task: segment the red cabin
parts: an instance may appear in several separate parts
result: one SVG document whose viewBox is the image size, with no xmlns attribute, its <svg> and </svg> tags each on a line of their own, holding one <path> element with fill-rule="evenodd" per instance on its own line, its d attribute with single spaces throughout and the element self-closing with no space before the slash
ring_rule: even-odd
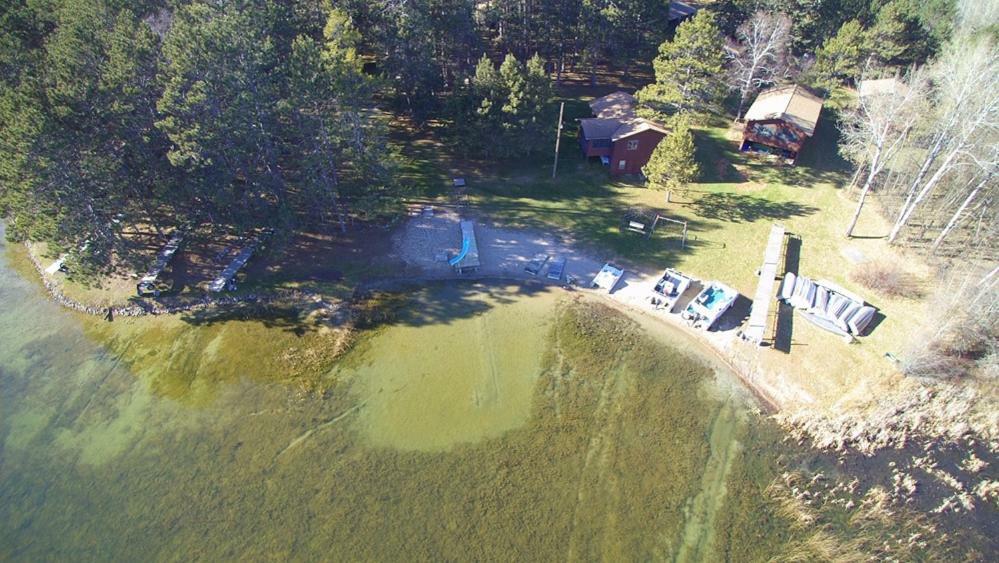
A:
<svg viewBox="0 0 999 563">
<path fill-rule="evenodd" d="M 612 174 L 640 174 L 642 168 L 648 161 L 654 149 L 669 131 L 664 126 L 647 119 L 639 117 L 635 114 L 635 100 L 632 95 L 619 91 L 590 102 L 590 107 L 596 117 L 580 119 L 579 140 L 581 149 L 586 157 L 599 157 L 609 167 Z"/>
</svg>

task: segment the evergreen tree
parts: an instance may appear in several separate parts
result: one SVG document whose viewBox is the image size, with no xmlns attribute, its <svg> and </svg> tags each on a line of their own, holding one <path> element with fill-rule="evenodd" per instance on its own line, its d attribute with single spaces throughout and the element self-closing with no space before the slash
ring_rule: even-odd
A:
<svg viewBox="0 0 999 563">
<path fill-rule="evenodd" d="M 868 31 L 868 42 L 876 59 L 882 66 L 903 67 L 917 63 L 923 63 L 930 58 L 937 48 L 936 42 L 914 13 L 908 10 L 902 2 L 896 0 L 885 5 L 878 11 L 876 19 Z"/>
<path fill-rule="evenodd" d="M 551 80 L 539 55 L 535 54 L 528 60 L 525 70 L 524 110 L 529 117 L 524 123 L 522 137 L 522 142 L 527 152 L 537 152 L 548 146 L 550 140 L 548 132 L 551 128 L 553 120 L 551 100 L 553 96 L 553 89 Z"/>
<path fill-rule="evenodd" d="M 813 84 L 828 91 L 840 83 L 854 80 L 859 77 L 865 62 L 871 54 L 868 35 L 857 20 L 851 20 L 844 24 L 834 37 L 825 42 L 816 54 L 816 64 L 810 72 Z"/>
<path fill-rule="evenodd" d="M 531 153 L 546 145 L 546 138 L 543 131 L 548 125 L 547 120 L 552 92 L 551 83 L 540 56 L 534 55 L 525 66 L 513 55 L 508 53 L 499 69 L 484 55 L 479 61 L 469 87 L 460 91 L 451 107 L 455 124 L 453 130 L 460 148 L 468 152 L 487 154 L 504 158 Z"/>
<path fill-rule="evenodd" d="M 695 158 L 695 146 L 688 122 L 685 118 L 673 118 L 672 123 L 672 130 L 655 148 L 647 164 L 641 169 L 647 180 L 647 184 L 650 188 L 668 192 L 685 191 L 690 183 L 697 179 L 701 169 Z"/>
<path fill-rule="evenodd" d="M 525 126 L 530 117 L 525 106 L 530 102 L 526 98 L 526 84 L 524 67 L 513 54 L 508 53 L 500 66 L 499 75 L 504 95 L 503 105 L 501 107 L 502 116 L 501 121 L 501 141 L 496 148 L 500 156 L 507 157 L 520 152 L 521 148 L 516 145 L 522 140 Z"/>
<path fill-rule="evenodd" d="M 115 253 L 124 251 L 121 234 L 126 216 L 149 222 L 155 187 L 165 185 L 160 163 L 165 145 L 153 126 L 156 92 L 152 88 L 158 50 L 156 36 L 128 10 L 113 11 L 103 0 L 81 0 L 56 12 L 51 31 L 36 51 L 25 55 L 26 63 L 37 66 L 3 93 L 3 144 L 1 150 L 3 185 L 0 192 L 3 210 L 10 219 L 10 237 L 48 240 L 55 250 L 72 250 L 71 262 L 85 261 L 96 269 L 108 268 Z"/>
<path fill-rule="evenodd" d="M 164 118 L 157 125 L 168 135 L 173 146 L 168 156 L 172 164 L 190 173 L 197 184 L 197 200 L 214 220 L 232 218 L 243 224 L 263 215 L 273 204 L 284 205 L 286 187 L 278 161 L 277 135 L 280 123 L 277 111 L 282 106 L 281 77 L 282 69 L 270 34 L 267 3 L 260 3 L 255 10 L 234 0 L 218 3 L 195 3 L 179 8 L 164 44 L 165 65 L 162 71 L 164 91 L 157 107 Z"/>
<path fill-rule="evenodd" d="M 703 9 L 693 18 L 680 25 L 673 40 L 660 44 L 659 53 L 653 62 L 655 82 L 638 91 L 637 98 L 642 104 L 659 113 L 670 114 L 678 112 L 703 112 L 714 108 L 725 94 L 722 79 L 724 59 L 723 40 L 715 24 L 713 14 Z"/>
</svg>

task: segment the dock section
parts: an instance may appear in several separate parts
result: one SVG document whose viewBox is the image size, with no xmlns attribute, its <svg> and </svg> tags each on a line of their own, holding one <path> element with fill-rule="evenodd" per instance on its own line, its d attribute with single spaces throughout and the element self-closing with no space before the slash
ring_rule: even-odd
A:
<svg viewBox="0 0 999 563">
<path fill-rule="evenodd" d="M 235 285 L 234 281 L 237 273 L 243 268 L 264 240 L 272 234 L 273 230 L 267 229 L 262 232 L 249 241 L 238 253 L 222 272 L 209 285 L 210 292 L 218 292 L 235 289 Z"/>
<path fill-rule="evenodd" d="M 770 305 L 772 301 L 777 272 L 784 249 L 785 229 L 783 225 L 773 224 L 765 251 L 763 264 L 760 272 L 758 286 L 753 301 L 747 328 L 744 333 L 743 338 L 749 342 L 758 345 L 762 343 L 768 322 Z"/>
<path fill-rule="evenodd" d="M 158 295 L 157 283 L 159 278 L 173 257 L 179 249 L 184 239 L 183 232 L 177 231 L 170 239 L 166 245 L 159 253 L 153 266 L 146 275 L 142 277 L 137 285 L 137 292 L 139 296 L 145 296 L 149 294 L 153 294 Z"/>
</svg>

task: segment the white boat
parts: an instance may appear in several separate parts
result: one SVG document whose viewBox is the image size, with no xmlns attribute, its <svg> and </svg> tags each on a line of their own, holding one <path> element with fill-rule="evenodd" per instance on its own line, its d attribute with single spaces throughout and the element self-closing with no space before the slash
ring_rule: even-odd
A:
<svg viewBox="0 0 999 563">
<path fill-rule="evenodd" d="M 616 267 L 609 263 L 602 267 L 600 271 L 595 277 L 591 283 L 591 287 L 604 289 L 610 293 L 624 274 L 624 270 Z"/>
<path fill-rule="evenodd" d="M 682 314 L 683 318 L 701 326 L 706 330 L 710 329 L 715 323 L 734 303 L 739 293 L 726 285 L 716 281 L 712 281 L 690 302 Z"/>
<path fill-rule="evenodd" d="M 656 309 L 664 308 L 667 312 L 671 312 L 677 301 L 689 287 L 692 282 L 691 278 L 673 269 L 666 269 L 663 275 L 656 283 L 651 291 L 650 300 Z"/>
</svg>

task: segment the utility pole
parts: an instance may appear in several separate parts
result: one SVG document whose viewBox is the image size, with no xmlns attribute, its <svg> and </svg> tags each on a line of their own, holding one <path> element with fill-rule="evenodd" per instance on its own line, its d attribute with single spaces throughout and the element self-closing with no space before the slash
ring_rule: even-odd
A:
<svg viewBox="0 0 999 563">
<path fill-rule="evenodd" d="M 555 148 L 555 152 L 552 173 L 552 178 L 556 178 L 557 171 L 559 151 L 564 106 L 564 102 L 561 102 L 556 136 Z"/>
</svg>

